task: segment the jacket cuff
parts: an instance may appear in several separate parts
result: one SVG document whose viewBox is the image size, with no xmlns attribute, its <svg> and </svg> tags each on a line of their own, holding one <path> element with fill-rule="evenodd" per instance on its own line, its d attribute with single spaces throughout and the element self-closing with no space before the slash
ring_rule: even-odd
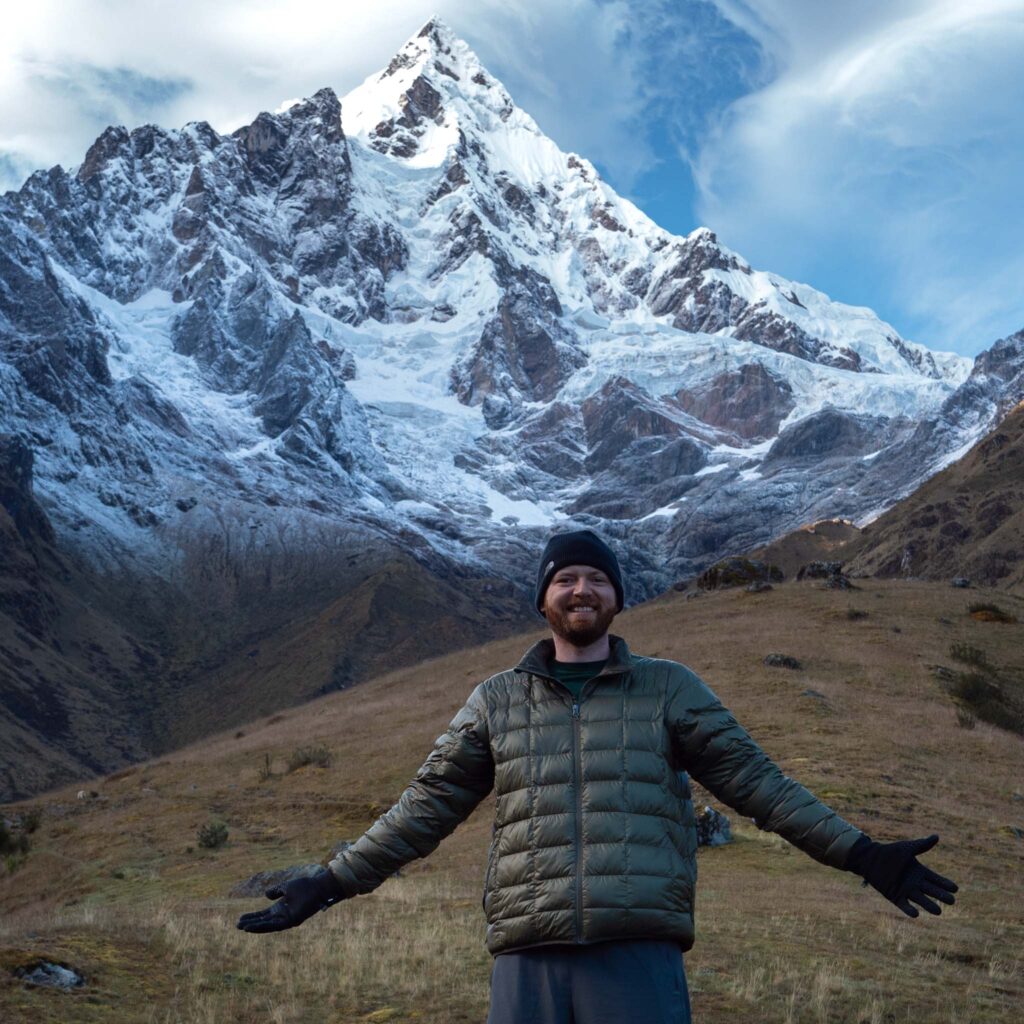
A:
<svg viewBox="0 0 1024 1024">
<path fill-rule="evenodd" d="M 849 851 L 842 869 L 862 876 L 866 853 L 876 844 L 865 834 L 861 834 Z"/>
<path fill-rule="evenodd" d="M 337 891 L 337 899 L 348 899 L 358 894 L 359 890 L 358 882 L 350 870 L 340 859 L 336 858 L 328 863 L 326 870 Z"/>
</svg>

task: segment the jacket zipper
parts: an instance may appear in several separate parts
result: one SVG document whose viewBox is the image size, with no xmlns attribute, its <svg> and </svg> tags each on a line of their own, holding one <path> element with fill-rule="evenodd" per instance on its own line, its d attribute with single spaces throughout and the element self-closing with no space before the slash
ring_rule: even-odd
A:
<svg viewBox="0 0 1024 1024">
<path fill-rule="evenodd" d="M 582 862 L 582 772 L 580 708 L 579 699 L 574 699 L 572 706 L 573 734 L 573 748 L 575 779 L 575 801 L 576 805 L 575 826 L 576 878 L 576 895 L 575 908 L 576 912 L 575 941 L 581 944 L 583 940 L 583 915 L 582 911 L 583 889 Z"/>
</svg>

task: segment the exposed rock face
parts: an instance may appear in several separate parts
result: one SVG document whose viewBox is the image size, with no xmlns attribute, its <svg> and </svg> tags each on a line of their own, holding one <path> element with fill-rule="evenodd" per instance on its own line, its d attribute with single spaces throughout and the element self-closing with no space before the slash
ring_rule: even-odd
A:
<svg viewBox="0 0 1024 1024">
<path fill-rule="evenodd" d="M 881 424 L 876 417 L 857 416 L 834 409 L 824 409 L 783 430 L 772 445 L 766 458 L 767 462 L 785 459 L 804 459 L 811 458 L 818 460 L 845 456 L 865 454 L 877 440 Z"/>
<path fill-rule="evenodd" d="M 32 451 L 21 437 L 0 434 L 0 612 L 10 616 L 16 624 L 37 639 L 50 640 L 50 631 L 57 614 L 57 603 L 49 583 L 48 571 L 60 566 L 53 548 L 55 540 L 52 528 L 45 514 L 35 500 L 32 491 Z"/>
<path fill-rule="evenodd" d="M 468 358 L 452 370 L 452 385 L 459 399 L 467 404 L 477 404 L 489 395 L 506 400 L 549 401 L 555 397 L 573 371 L 586 363 L 585 357 L 574 344 L 574 338 L 558 320 L 561 310 L 556 297 L 547 282 L 536 282 L 533 289 L 517 284 L 509 287 Z"/>
<path fill-rule="evenodd" d="M 29 545 L 50 544 L 54 542 L 53 530 L 44 513 L 35 500 L 32 491 L 32 475 L 33 460 L 32 451 L 21 437 L 0 434 L 0 504 L 23 540 Z"/>
<path fill-rule="evenodd" d="M 719 374 L 698 390 L 681 389 L 674 397 L 684 411 L 704 422 L 733 432 L 746 440 L 755 441 L 777 435 L 780 424 L 793 409 L 792 389 L 786 381 L 773 375 L 763 365 L 753 363 Z"/>
</svg>

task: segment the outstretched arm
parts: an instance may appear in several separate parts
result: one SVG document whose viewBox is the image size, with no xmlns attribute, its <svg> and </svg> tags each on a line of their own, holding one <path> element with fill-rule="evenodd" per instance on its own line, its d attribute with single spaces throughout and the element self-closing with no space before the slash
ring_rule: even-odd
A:
<svg viewBox="0 0 1024 1024">
<path fill-rule="evenodd" d="M 435 743 L 435 747 L 395 805 L 375 822 L 360 839 L 340 853 L 327 868 L 311 878 L 299 878 L 267 891 L 266 897 L 280 901 L 266 910 L 241 916 L 236 927 L 251 932 L 278 931 L 301 923 L 313 914 L 341 900 L 371 891 L 411 860 L 428 855 L 483 800 L 493 787 L 494 765 L 490 751 L 485 702 L 479 686 Z"/>
<path fill-rule="evenodd" d="M 336 857 L 329 865 L 346 897 L 370 892 L 406 863 L 427 855 L 469 815 L 493 788 L 494 766 L 490 749 L 485 705 L 481 686 L 477 688 L 437 741 L 432 752 L 394 806 L 374 823 L 362 837 Z"/>
<path fill-rule="evenodd" d="M 760 828 L 773 831 L 824 864 L 856 873 L 911 918 L 918 916 L 917 904 L 934 915 L 942 912 L 935 900 L 952 906 L 957 884 L 922 865 L 915 856 L 932 848 L 938 841 L 937 834 L 925 839 L 892 843 L 877 843 L 848 823 L 798 783 L 784 775 L 738 723 L 708 687 L 693 673 L 685 669 L 686 675 L 671 694 L 667 710 L 677 762 L 725 804 L 754 819 Z"/>
<path fill-rule="evenodd" d="M 832 867 L 843 868 L 850 850 L 863 834 L 811 794 L 806 788 L 785 775 L 754 741 L 695 672 L 683 668 L 683 674 L 670 689 L 666 711 L 677 767 L 683 768 L 725 804 L 755 821 L 759 828 L 777 833 L 813 858 Z"/>
</svg>

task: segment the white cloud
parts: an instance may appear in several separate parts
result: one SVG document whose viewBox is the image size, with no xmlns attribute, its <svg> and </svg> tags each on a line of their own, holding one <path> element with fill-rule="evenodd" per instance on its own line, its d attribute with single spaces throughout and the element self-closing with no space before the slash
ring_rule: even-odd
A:
<svg viewBox="0 0 1024 1024">
<path fill-rule="evenodd" d="M 907 333 L 930 345 L 972 353 L 1024 325 L 1024 308 L 1018 283 L 1024 276 L 1024 258 L 1017 235 L 1024 219 L 1019 170 L 1024 153 L 1024 6 L 1019 2 L 952 3 L 920 0 L 898 4 L 820 5 L 807 0 L 763 0 L 755 4 L 718 0 L 720 8 L 770 50 L 779 70 L 771 83 L 733 103 L 705 140 L 696 163 L 700 217 L 751 260 L 822 287 L 839 298 L 871 305 Z"/>
<path fill-rule="evenodd" d="M 170 128 L 205 119 L 221 132 L 251 121 L 262 110 L 278 110 L 286 97 L 307 96 L 326 85 L 343 94 L 383 66 L 408 38 L 436 13 L 471 44 L 517 99 L 560 143 L 617 169 L 627 182 L 650 158 L 643 141 L 635 139 L 635 126 L 643 105 L 636 80 L 636 51 L 620 45 L 628 20 L 627 4 L 600 0 L 565 0 L 556 6 L 535 0 L 378 0 L 374 4 L 317 0 L 183 0 L 177 3 L 140 3 L 135 0 L 35 0 L 28 11 L 6 20 L 0 47 L 0 147 L 8 169 L 78 163 L 92 140 L 112 121 L 131 128 L 150 119 Z M 15 187 L 18 181 L 3 177 L 5 164 L 0 163 L 0 187 Z"/>
</svg>

